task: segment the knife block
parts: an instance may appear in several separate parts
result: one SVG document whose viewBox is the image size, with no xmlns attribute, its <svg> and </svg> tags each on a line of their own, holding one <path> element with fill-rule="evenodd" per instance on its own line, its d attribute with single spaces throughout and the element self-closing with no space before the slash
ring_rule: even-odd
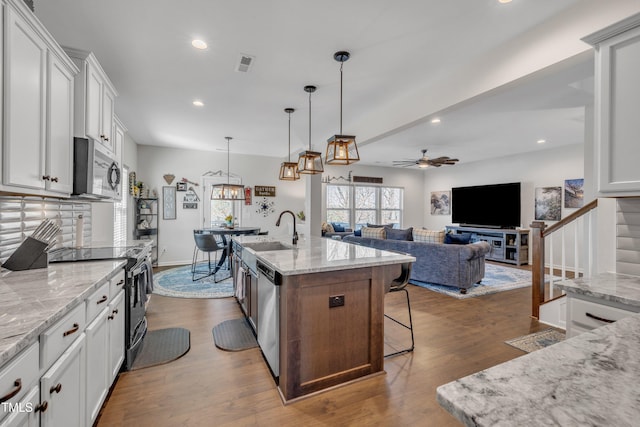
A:
<svg viewBox="0 0 640 427">
<path fill-rule="evenodd" d="M 18 271 L 43 268 L 48 268 L 48 252 L 46 251 L 48 244 L 40 241 L 31 237 L 27 237 L 8 259 L 1 266 L 13 271 Z"/>
</svg>

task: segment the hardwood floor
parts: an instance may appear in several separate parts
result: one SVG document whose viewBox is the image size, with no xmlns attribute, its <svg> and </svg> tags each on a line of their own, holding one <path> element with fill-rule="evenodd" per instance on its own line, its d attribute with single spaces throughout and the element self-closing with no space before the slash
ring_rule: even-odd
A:
<svg viewBox="0 0 640 427">
<path fill-rule="evenodd" d="M 215 348 L 211 330 L 219 322 L 241 316 L 240 308 L 233 298 L 215 299 L 180 299 L 153 295 L 148 310 L 149 328 L 183 327 L 191 330 L 191 349 L 185 356 L 168 364 L 121 374 L 101 412 L 97 426 L 290 426 L 459 426 L 458 422 L 436 403 L 436 388 L 440 385 L 522 355 L 521 351 L 504 344 L 505 340 L 547 328 L 530 317 L 531 288 L 519 289 L 486 296 L 459 300 L 414 286 L 409 286 L 414 324 L 416 346 L 414 352 L 385 360 L 386 374 L 325 392 L 285 406 L 281 402 L 274 382 L 258 348 L 237 352 L 226 352 Z M 408 332 L 389 321 L 385 325 L 385 354 L 409 342 Z M 395 317 L 406 318 L 406 305 L 403 293 L 387 294 L 384 310 Z"/>
</svg>

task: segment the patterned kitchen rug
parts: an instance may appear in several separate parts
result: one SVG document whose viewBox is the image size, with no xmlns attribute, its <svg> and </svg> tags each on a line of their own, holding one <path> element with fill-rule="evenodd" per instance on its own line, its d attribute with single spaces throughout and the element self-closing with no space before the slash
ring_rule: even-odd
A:
<svg viewBox="0 0 640 427">
<path fill-rule="evenodd" d="M 408 283 L 459 299 L 465 299 L 510 290 L 526 287 L 531 287 L 532 283 L 532 273 L 528 270 L 519 269 L 510 267 L 486 263 L 485 266 L 485 275 L 480 284 L 476 284 L 467 290 L 467 294 L 462 294 L 459 288 L 450 286 L 435 284 L 412 280 Z"/>
<path fill-rule="evenodd" d="M 545 330 L 522 336 L 505 341 L 505 343 L 520 350 L 530 353 L 530 352 L 544 348 L 564 340 L 566 336 L 565 332 L 557 329 L 550 328 Z"/>
<path fill-rule="evenodd" d="M 164 296 L 180 298 L 222 298 L 234 296 L 234 287 L 232 278 L 230 277 L 215 284 L 213 275 L 194 281 L 192 280 L 191 265 L 187 265 L 157 272 L 154 276 L 154 285 L 153 294 Z M 216 278 L 224 277 L 230 274 L 227 270 L 223 270 L 216 274 Z"/>
</svg>

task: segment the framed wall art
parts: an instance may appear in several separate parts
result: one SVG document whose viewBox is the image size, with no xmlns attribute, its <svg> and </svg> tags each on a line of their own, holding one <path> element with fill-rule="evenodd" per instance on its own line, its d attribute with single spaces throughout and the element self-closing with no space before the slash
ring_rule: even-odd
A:
<svg viewBox="0 0 640 427">
<path fill-rule="evenodd" d="M 579 208 L 583 207 L 584 203 L 584 179 L 571 179 L 569 180 L 565 180 L 564 187 L 564 208 Z"/>
<path fill-rule="evenodd" d="M 451 213 L 450 209 L 451 193 L 450 191 L 435 191 L 431 193 L 430 203 L 431 207 L 431 215 L 450 215 Z"/>
<path fill-rule="evenodd" d="M 562 206 L 561 201 L 562 187 L 542 187 L 535 189 L 535 220 L 540 220 L 559 221 L 561 218 L 561 208 Z"/>
<path fill-rule="evenodd" d="M 176 187 L 172 186 L 163 186 L 163 220 L 176 220 Z"/>
</svg>

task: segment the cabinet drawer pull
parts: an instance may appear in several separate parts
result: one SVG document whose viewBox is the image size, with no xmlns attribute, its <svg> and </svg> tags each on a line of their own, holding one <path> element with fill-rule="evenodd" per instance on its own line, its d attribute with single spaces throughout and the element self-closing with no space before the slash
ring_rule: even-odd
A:
<svg viewBox="0 0 640 427">
<path fill-rule="evenodd" d="M 0 397 L 0 403 L 7 401 L 16 395 L 21 391 L 22 387 L 22 382 L 21 378 L 19 378 L 14 381 L 14 389 L 4 396 Z"/>
<path fill-rule="evenodd" d="M 48 406 L 48 402 L 46 401 L 45 401 L 40 404 L 37 405 L 34 410 L 36 412 L 44 412 L 47 410 Z"/>
<path fill-rule="evenodd" d="M 105 136 L 104 140 L 108 142 L 109 141 L 109 137 L 107 137 Z"/>
<path fill-rule="evenodd" d="M 113 320 L 115 317 L 115 315 L 111 314 L 113 315 L 109 315 L 108 318 L 109 320 Z"/>
<path fill-rule="evenodd" d="M 100 304 L 105 302 L 109 299 L 108 298 L 106 295 L 102 295 L 104 296 L 99 300 L 95 303 L 98 304 Z"/>
<path fill-rule="evenodd" d="M 124 284 L 124 279 L 122 279 L 116 283 L 116 286 L 120 286 Z"/>
<path fill-rule="evenodd" d="M 63 337 L 65 337 L 74 333 L 78 331 L 79 329 L 79 325 L 78 323 L 74 323 L 72 329 L 68 330 L 63 333 Z"/>
<path fill-rule="evenodd" d="M 61 382 L 60 384 L 59 382 L 56 386 L 52 386 L 50 389 L 50 394 L 56 393 L 60 393 L 60 392 L 62 388 Z"/>
<path fill-rule="evenodd" d="M 48 175 L 43 175 L 42 178 L 42 180 L 49 180 L 52 178 Z"/>
<path fill-rule="evenodd" d="M 59 182 L 59 178 L 57 177 L 52 177 L 51 180 L 53 182 Z"/>
<path fill-rule="evenodd" d="M 114 309 L 112 312 L 113 314 L 117 314 L 118 313 L 118 309 Z"/>
<path fill-rule="evenodd" d="M 600 317 L 592 314 L 588 312 L 585 312 L 586 316 L 599 321 L 607 323 L 613 323 L 616 321 Z"/>
</svg>

